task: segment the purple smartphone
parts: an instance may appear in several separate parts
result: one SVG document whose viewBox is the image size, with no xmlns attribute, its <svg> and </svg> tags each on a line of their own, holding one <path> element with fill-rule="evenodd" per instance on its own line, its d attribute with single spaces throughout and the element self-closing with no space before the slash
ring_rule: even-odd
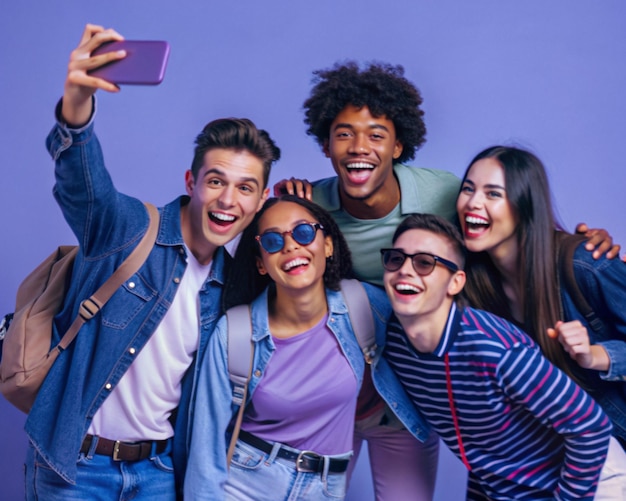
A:
<svg viewBox="0 0 626 501">
<path fill-rule="evenodd" d="M 91 56 L 124 49 L 128 53 L 124 59 L 112 62 L 87 72 L 88 74 L 101 78 L 115 84 L 144 85 L 157 85 L 163 80 L 170 49 L 169 44 L 164 41 L 141 41 L 125 40 L 104 43 L 92 52 Z"/>
</svg>

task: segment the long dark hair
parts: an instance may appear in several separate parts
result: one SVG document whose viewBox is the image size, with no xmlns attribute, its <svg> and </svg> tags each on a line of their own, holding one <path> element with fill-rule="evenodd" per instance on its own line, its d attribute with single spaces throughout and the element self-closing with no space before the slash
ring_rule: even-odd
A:
<svg viewBox="0 0 626 501">
<path fill-rule="evenodd" d="M 251 224 L 242 233 L 225 286 L 223 297 L 223 305 L 225 309 L 240 304 L 249 304 L 269 285 L 273 283 L 269 275 L 261 275 L 258 271 L 256 265 L 256 259 L 261 256 L 259 245 L 255 238 L 258 234 L 259 222 L 264 213 L 279 202 L 290 202 L 298 204 L 310 213 L 313 218 L 323 226 L 324 235 L 331 237 L 333 244 L 333 255 L 326 260 L 326 268 L 323 276 L 325 287 L 334 290 L 339 290 L 341 278 L 353 278 L 351 254 L 347 244 L 335 221 L 329 213 L 318 205 L 305 199 L 290 195 L 284 195 L 280 197 L 268 199 L 262 208 L 256 215 Z"/>
<path fill-rule="evenodd" d="M 517 263 L 519 271 L 518 295 L 523 312 L 522 327 L 540 346 L 544 354 L 556 365 L 573 377 L 573 363 L 557 341 L 547 337 L 547 329 L 554 326 L 560 318 L 560 296 L 558 284 L 555 239 L 555 230 L 563 230 L 554 211 L 546 170 L 542 162 L 532 153 L 515 147 L 493 146 L 482 151 L 471 161 L 463 177 L 463 183 L 472 165 L 481 159 L 492 158 L 503 167 L 507 197 L 517 218 L 516 236 L 519 250 Z M 503 289 L 501 276 L 486 252 L 470 253 L 468 255 L 466 296 L 472 305 L 490 311 L 515 322 Z"/>
</svg>

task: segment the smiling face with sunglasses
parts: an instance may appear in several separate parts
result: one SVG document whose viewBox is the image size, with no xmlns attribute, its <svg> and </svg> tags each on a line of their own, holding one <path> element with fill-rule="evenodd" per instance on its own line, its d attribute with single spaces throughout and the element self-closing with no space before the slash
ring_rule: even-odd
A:
<svg viewBox="0 0 626 501">
<path fill-rule="evenodd" d="M 395 239 L 393 248 L 381 249 L 381 258 L 385 270 L 384 277 L 385 288 L 395 313 L 412 343 L 419 351 L 427 353 L 434 351 L 441 337 L 454 298 L 462 289 L 465 283 L 465 274 L 460 267 L 462 263 L 455 240 L 431 226 L 432 216 L 420 215 L 415 227 L 408 226 L 401 230 Z"/>
<path fill-rule="evenodd" d="M 326 269 L 326 259 L 333 255 L 333 243 L 331 237 L 325 235 L 323 226 L 302 206 L 296 203 L 287 201 L 279 201 L 263 213 L 258 224 L 258 234 L 255 238 L 260 248 L 260 256 L 257 260 L 257 269 L 262 275 L 267 274 L 276 285 L 277 297 L 286 292 L 291 295 L 313 290 L 320 293 L 319 299 L 325 302 L 324 283 L 324 273 Z"/>
</svg>

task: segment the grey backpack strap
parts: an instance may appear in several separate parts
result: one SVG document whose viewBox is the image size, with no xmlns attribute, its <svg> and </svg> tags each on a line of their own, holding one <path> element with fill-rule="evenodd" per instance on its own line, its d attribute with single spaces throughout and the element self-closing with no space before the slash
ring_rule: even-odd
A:
<svg viewBox="0 0 626 501">
<path fill-rule="evenodd" d="M 233 401 L 236 405 L 240 405 L 244 402 L 243 397 L 243 393 L 250 377 L 250 373 L 252 356 L 252 336 L 250 311 L 248 305 L 239 305 L 227 310 L 228 341 L 227 348 L 229 377 L 234 386 L 233 397 Z"/>
<path fill-rule="evenodd" d="M 233 385 L 233 403 L 239 406 L 227 454 L 227 465 L 229 466 L 231 461 L 241 424 L 247 396 L 248 385 L 251 375 L 253 364 L 252 330 L 250 310 L 248 305 L 239 305 L 226 310 L 227 322 L 227 353 L 229 377 Z"/>
<path fill-rule="evenodd" d="M 377 349 L 375 335 L 375 329 L 373 315 L 370 303 L 366 291 L 360 281 L 353 279 L 343 279 L 341 282 L 341 291 L 345 301 L 354 333 L 367 363 L 370 365 Z"/>
</svg>

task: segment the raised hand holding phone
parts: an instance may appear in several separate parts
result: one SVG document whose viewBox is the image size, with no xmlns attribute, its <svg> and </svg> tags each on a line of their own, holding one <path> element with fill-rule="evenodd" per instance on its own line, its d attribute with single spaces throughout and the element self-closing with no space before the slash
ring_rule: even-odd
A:
<svg viewBox="0 0 626 501">
<path fill-rule="evenodd" d="M 87 23 L 78 46 L 71 52 L 62 104 L 61 115 L 68 124 L 77 127 L 87 123 L 93 111 L 92 97 L 98 88 L 110 92 L 119 92 L 119 85 L 124 83 L 156 85 L 162 80 L 169 55 L 169 45 L 165 42 L 139 41 L 125 41 L 123 36 L 114 30 Z"/>
<path fill-rule="evenodd" d="M 87 24 L 83 32 L 78 46 L 71 52 L 70 57 L 67 76 L 65 82 L 61 113 L 64 120 L 69 124 L 76 126 L 82 125 L 88 121 L 93 109 L 92 97 L 98 88 L 110 92 L 120 92 L 118 86 L 103 79 L 90 76 L 87 72 L 106 63 L 126 57 L 125 51 L 113 52 L 93 57 L 90 53 L 105 42 L 124 40 L 123 36 L 112 29 L 106 29 L 101 26 L 91 24 Z"/>
</svg>

